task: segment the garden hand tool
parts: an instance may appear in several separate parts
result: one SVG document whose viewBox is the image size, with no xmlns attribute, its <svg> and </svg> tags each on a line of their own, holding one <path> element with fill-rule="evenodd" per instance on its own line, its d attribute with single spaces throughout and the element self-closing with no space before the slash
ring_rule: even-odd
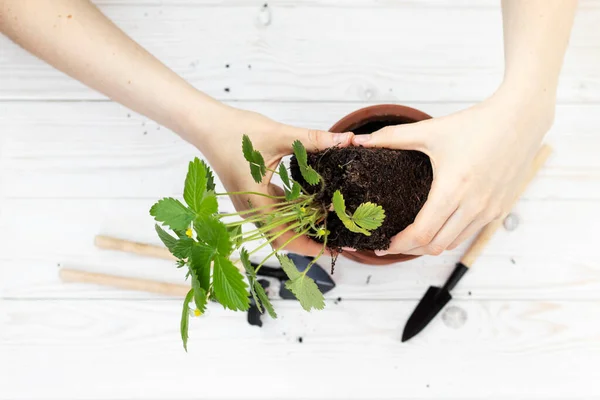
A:
<svg viewBox="0 0 600 400">
<path fill-rule="evenodd" d="M 430 286 L 424 296 L 416 307 L 405 326 L 402 337 L 402 341 L 405 342 L 416 335 L 429 324 L 429 323 L 452 298 L 450 292 L 465 274 L 473 264 L 493 235 L 503 222 L 501 218 L 489 223 L 477 236 L 470 246 L 445 283 L 443 287 Z M 543 145 L 536 155 L 529 169 L 528 175 L 520 189 L 519 195 L 515 200 L 524 192 L 526 188 L 544 164 L 553 150 L 547 145 Z"/>
</svg>

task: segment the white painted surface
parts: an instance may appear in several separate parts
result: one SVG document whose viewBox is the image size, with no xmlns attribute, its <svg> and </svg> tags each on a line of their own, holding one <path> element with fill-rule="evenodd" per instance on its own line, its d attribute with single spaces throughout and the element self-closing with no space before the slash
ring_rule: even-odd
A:
<svg viewBox="0 0 600 400">
<path fill-rule="evenodd" d="M 243 315 L 211 308 L 209 317 L 192 320 L 188 355 L 181 349 L 178 327 L 181 300 L 84 285 L 63 285 L 57 278 L 58 265 L 177 282 L 183 277 L 170 263 L 94 249 L 93 237 L 100 233 L 157 244 L 147 209 L 155 198 L 180 194 L 186 164 L 196 151 L 168 131 L 80 86 L 0 37 L 0 399 L 186 399 L 190 398 L 257 399 L 501 398 L 570 399 L 600 398 L 600 263 L 596 225 L 600 220 L 600 133 L 600 1 L 583 0 L 578 15 L 561 82 L 556 122 L 547 139 L 557 149 L 548 165 L 515 209 L 521 221 L 515 232 L 500 231 L 472 272 L 460 283 L 451 308 L 413 341 L 403 344 L 399 340 L 405 320 L 428 285 L 441 283 L 465 247 L 436 258 L 423 258 L 393 267 L 371 267 L 340 260 L 334 278 L 338 285 L 323 312 L 307 314 L 292 303 L 277 300 L 280 319 L 267 321 L 262 329 L 248 326 Z M 500 11 L 495 1 L 276 0 L 268 3 L 271 24 L 264 26 L 263 3 L 251 0 L 145 0 L 103 0 L 100 7 L 132 36 L 193 83 L 217 97 L 288 123 L 325 129 L 345 114 L 369 103 L 401 102 L 440 117 L 486 97 L 502 74 Z M 463 324 L 450 320 L 453 311 L 467 316 Z"/>
</svg>

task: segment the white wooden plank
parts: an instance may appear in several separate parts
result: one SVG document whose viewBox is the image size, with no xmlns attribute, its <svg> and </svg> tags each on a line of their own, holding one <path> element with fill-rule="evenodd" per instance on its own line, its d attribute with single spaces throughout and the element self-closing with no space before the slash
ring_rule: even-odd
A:
<svg viewBox="0 0 600 400">
<path fill-rule="evenodd" d="M 153 222 L 147 211 L 152 202 L 147 200 L 18 199 L 4 201 L 5 212 L 0 215 L 0 242 L 2 246 L 0 257 L 0 297 L 37 298 L 43 297 L 112 298 L 131 295 L 90 286 L 66 286 L 59 283 L 57 277 L 57 265 L 86 270 L 176 282 L 182 282 L 182 273 L 171 263 L 96 249 L 93 244 L 95 234 L 104 234 L 136 241 L 160 244 L 153 228 Z M 483 256 L 455 292 L 460 298 L 505 299 L 598 299 L 600 295 L 600 259 L 597 252 L 595 224 L 589 222 L 600 220 L 600 206 L 599 202 L 539 201 L 520 202 L 515 210 L 521 221 L 520 226 L 513 232 L 501 230 L 486 248 Z M 441 284 L 465 249 L 464 245 L 440 258 L 428 257 L 389 267 L 366 266 L 340 259 L 333 277 L 339 285 L 329 298 L 382 299 L 391 298 L 418 299 L 429 285 Z M 329 264 L 325 258 L 320 264 L 326 268 Z M 142 294 L 139 298 L 156 298 Z"/>
<path fill-rule="evenodd" d="M 418 337 L 404 344 L 398 340 L 405 321 L 414 306 L 414 302 L 392 301 L 330 303 L 326 311 L 308 314 L 292 303 L 285 303 L 278 320 L 266 320 L 262 329 L 248 326 L 244 317 L 211 307 L 208 317 L 192 320 L 188 355 L 181 347 L 178 331 L 180 301 L 81 301 L 2 301 L 0 309 L 0 397 L 14 399 L 99 399 L 104 398 L 167 399 L 207 398 L 216 399 L 279 399 L 283 398 L 360 399 L 421 399 L 425 398 L 482 399 L 590 399 L 600 396 L 596 370 L 600 359 L 600 325 L 597 318 L 598 302 L 530 302 L 456 301 Z"/>
<path fill-rule="evenodd" d="M 166 130 L 118 105 L 111 103 L 81 103 L 9 102 L 0 104 L 6 112 L 0 115 L 0 130 L 5 141 L 0 176 L 4 183 L 4 196 L 13 198 L 36 197 L 69 198 L 138 198 L 157 199 L 167 195 L 180 196 L 188 161 L 198 154 L 196 149 Z M 546 138 L 557 150 L 525 197 L 529 199 L 600 199 L 600 161 L 596 149 L 600 148 L 600 137 L 597 133 L 596 117 L 600 111 L 600 105 L 562 105 L 557 108 L 556 124 Z M 263 113 L 281 122 L 305 127 L 326 129 L 344 115 L 367 104 L 321 103 L 265 103 L 243 102 L 236 105 Z M 435 116 L 445 115 L 469 106 L 456 103 L 409 103 Z"/>
<path fill-rule="evenodd" d="M 363 2 L 360 7 L 322 6 L 301 2 L 288 6 L 271 5 L 265 8 L 263 2 L 243 3 L 235 7 L 199 3 L 193 7 L 162 3 L 151 4 L 101 4 L 101 9 L 130 35 L 194 85 L 220 99 L 334 100 L 339 101 L 475 101 L 489 96 L 501 79 L 503 66 L 500 7 L 452 7 L 448 1 L 445 7 L 428 5 L 424 7 L 413 1 L 375 7 Z M 0 39 L 0 99 L 98 99 L 102 97 L 47 66 L 4 38 Z M 600 101 L 600 38 L 596 33 L 600 17 L 600 7 L 586 7 L 578 14 L 560 85 L 559 100 L 568 101 Z M 260 13 L 269 13 L 271 22 L 266 26 L 260 22 Z"/>
</svg>

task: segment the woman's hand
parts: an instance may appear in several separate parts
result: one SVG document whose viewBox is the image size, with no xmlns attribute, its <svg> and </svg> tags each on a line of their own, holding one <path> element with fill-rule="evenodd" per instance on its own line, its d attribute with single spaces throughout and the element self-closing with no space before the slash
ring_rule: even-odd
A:
<svg viewBox="0 0 600 400">
<path fill-rule="evenodd" d="M 219 104 L 213 115 L 214 127 L 211 132 L 200 129 L 185 135 L 206 157 L 228 192 L 258 192 L 273 196 L 284 196 L 281 188 L 271 183 L 272 172 L 268 171 L 261 184 L 256 183 L 251 176 L 249 166 L 242 153 L 242 136 L 245 134 L 249 136 L 255 148 L 262 153 L 267 167 L 272 170 L 276 169 L 283 156 L 292 154 L 292 143 L 296 140 L 300 140 L 308 151 L 319 151 L 335 145 L 344 147 L 350 145 L 352 138 L 352 133 L 336 134 L 322 131 L 298 128 L 279 123 L 257 113 L 235 109 Z M 250 208 L 249 203 L 253 208 L 274 204 L 276 200 L 256 195 L 233 195 L 232 200 L 238 211 Z M 315 257 L 321 250 L 323 246 L 307 237 L 301 237 L 290 243 L 286 249 Z M 277 248 L 294 236 L 295 232 L 288 232 L 274 241 L 273 247 Z M 202 126 L 202 121 L 197 124 L 191 126 Z"/>
<path fill-rule="evenodd" d="M 534 98 L 529 100 L 515 92 L 501 89 L 494 96 L 475 106 L 448 116 L 406 125 L 387 127 L 370 135 L 355 136 L 352 143 L 362 146 L 417 150 L 427 154 L 431 158 L 434 174 L 432 187 L 426 203 L 411 225 L 394 237 L 388 250 L 377 252 L 378 255 L 403 253 L 417 255 L 429 254 L 438 255 L 447 249 L 453 249 L 492 220 L 501 217 L 509 211 L 525 173 L 537 151 L 544 135 L 550 127 L 553 119 L 554 106 L 553 99 Z"/>
</svg>

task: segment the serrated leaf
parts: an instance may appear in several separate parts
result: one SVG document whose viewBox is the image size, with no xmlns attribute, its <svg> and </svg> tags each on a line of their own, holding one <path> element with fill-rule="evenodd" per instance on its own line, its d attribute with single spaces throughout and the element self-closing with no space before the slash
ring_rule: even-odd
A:
<svg viewBox="0 0 600 400">
<path fill-rule="evenodd" d="M 173 198 L 163 198 L 153 205 L 150 210 L 150 215 L 154 217 L 156 221 L 161 222 L 174 230 L 184 230 L 188 228 L 195 215 L 179 201 Z"/>
<path fill-rule="evenodd" d="M 372 234 L 367 230 L 362 228 L 357 225 L 356 224 L 346 210 L 345 201 L 340 191 L 336 190 L 333 195 L 332 201 L 335 213 L 347 229 L 353 232 L 357 233 L 361 233 L 369 237 Z"/>
<path fill-rule="evenodd" d="M 201 218 L 203 217 L 207 217 L 214 214 L 218 213 L 218 203 L 216 195 L 213 191 L 209 191 L 204 194 L 204 196 L 200 202 L 199 207 L 196 211 L 196 216 Z"/>
<path fill-rule="evenodd" d="M 255 295 L 255 301 L 260 311 L 260 306 L 258 306 L 259 302 L 263 307 L 273 319 L 277 319 L 277 315 L 270 300 L 261 284 L 256 280 L 254 280 L 253 285 Z M 257 301 L 256 297 L 257 297 L 261 301 Z M 262 309 L 261 312 L 262 314 Z"/>
<path fill-rule="evenodd" d="M 295 157 L 296 157 L 301 174 L 305 181 L 311 185 L 315 185 L 320 182 L 321 177 L 312 167 L 308 165 L 307 161 L 308 159 L 306 150 L 303 144 L 297 139 L 292 145 L 294 152 Z"/>
<path fill-rule="evenodd" d="M 189 207 L 197 213 L 200 211 L 203 198 L 206 191 L 207 177 L 205 167 L 197 157 L 189 163 L 187 175 L 185 181 L 183 197 Z"/>
<path fill-rule="evenodd" d="M 242 145 L 242 149 L 244 157 L 250 164 L 250 171 L 253 178 L 257 183 L 261 183 L 262 179 L 266 174 L 266 167 L 263 156 L 259 151 L 255 150 L 250 139 L 247 135 L 243 135 Z"/>
<path fill-rule="evenodd" d="M 286 282 L 286 286 L 296 297 L 303 308 L 307 311 L 309 311 L 314 308 L 317 309 L 323 309 L 325 304 L 323 295 L 314 281 L 309 277 L 298 271 L 293 261 L 286 256 L 282 255 L 277 255 L 281 265 L 290 280 Z"/>
<path fill-rule="evenodd" d="M 172 236 L 164 230 L 157 224 L 155 224 L 155 229 L 159 237 L 163 243 L 172 254 L 175 246 L 177 242 L 177 239 Z"/>
<path fill-rule="evenodd" d="M 207 301 L 207 297 L 208 299 L 207 291 L 203 288 L 199 279 L 195 274 L 193 270 L 190 270 L 192 278 L 192 288 L 194 292 L 193 298 L 197 308 L 203 315 L 206 310 Z"/>
<path fill-rule="evenodd" d="M 323 295 L 314 281 L 314 280 L 307 276 L 303 275 L 293 280 L 290 280 L 285 283 L 286 288 L 292 292 L 301 304 L 302 308 L 309 312 L 312 309 L 320 310 L 324 308 L 325 304 Z"/>
<path fill-rule="evenodd" d="M 175 245 L 172 251 L 173 255 L 178 258 L 183 259 L 190 257 L 192 248 L 195 242 L 192 238 L 185 237 L 178 240 Z"/>
<path fill-rule="evenodd" d="M 359 226 L 367 230 L 371 231 L 377 228 L 381 225 L 385 218 L 385 213 L 382 207 L 376 204 L 371 202 L 367 202 L 360 205 L 355 211 L 352 216 L 353 221 Z"/>
<path fill-rule="evenodd" d="M 187 294 L 184 300 L 183 308 L 180 326 L 181 337 L 183 342 L 183 347 L 187 353 L 187 344 L 189 336 L 188 337 L 189 315 L 189 304 L 192 300 L 194 296 L 194 289 L 190 289 Z"/>
<path fill-rule="evenodd" d="M 289 189 L 290 190 L 292 185 L 291 185 L 288 173 L 286 168 L 284 164 L 280 162 L 279 169 L 279 174 L 285 188 Z"/>
<path fill-rule="evenodd" d="M 189 263 L 189 268 L 194 274 L 200 283 L 200 286 L 206 291 L 208 291 L 210 286 L 210 281 L 211 263 L 215 255 L 215 250 L 208 246 L 197 242 L 192 248 Z"/>
<path fill-rule="evenodd" d="M 206 190 L 209 191 L 214 191 L 216 186 L 214 180 L 214 176 L 212 171 L 210 167 L 204 160 L 200 160 L 200 162 L 203 166 L 206 172 Z"/>
<path fill-rule="evenodd" d="M 244 248 L 243 247 L 240 251 L 240 260 L 245 270 L 247 275 L 251 277 L 256 278 L 256 275 L 254 267 L 253 267 L 249 258 L 249 255 L 248 251 Z"/>
<path fill-rule="evenodd" d="M 242 229 L 241 225 L 235 225 L 237 226 L 228 227 L 227 230 L 229 234 L 230 239 L 232 242 L 234 249 L 239 247 L 242 243 L 243 239 L 243 235 L 241 237 Z M 238 236 L 239 235 L 240 236 L 234 239 L 234 237 Z"/>
<path fill-rule="evenodd" d="M 227 309 L 244 311 L 249 308 L 249 304 L 247 287 L 242 275 L 234 264 L 227 258 L 217 254 L 214 259 L 213 280 L 213 284 L 214 294 L 217 300 Z"/>
<path fill-rule="evenodd" d="M 285 196 L 287 201 L 291 201 L 297 199 L 300 195 L 301 191 L 301 187 L 298 183 L 294 181 L 292 187 L 291 191 L 285 191 Z"/>
<path fill-rule="evenodd" d="M 223 223 L 215 218 L 209 217 L 197 219 L 194 224 L 198 239 L 202 241 L 215 250 L 223 256 L 229 256 L 232 250 L 232 245 L 227 228 Z"/>
</svg>

